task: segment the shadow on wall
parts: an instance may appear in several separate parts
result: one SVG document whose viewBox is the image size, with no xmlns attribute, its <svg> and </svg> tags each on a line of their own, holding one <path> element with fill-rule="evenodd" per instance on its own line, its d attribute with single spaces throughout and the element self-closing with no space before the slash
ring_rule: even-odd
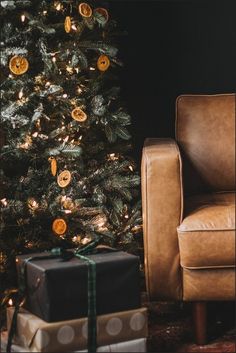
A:
<svg viewBox="0 0 236 353">
<path fill-rule="evenodd" d="M 134 155 L 138 162 L 140 161 L 142 144 L 146 137 L 174 137 L 175 107 L 175 100 L 178 95 L 186 93 L 190 94 L 199 93 L 207 94 L 236 92 L 236 72 L 235 68 L 236 56 L 236 24 L 235 20 L 236 6 L 236 0 L 219 1 L 183 0 L 142 1 L 138 0 L 112 0 L 110 4 L 111 12 L 122 28 L 127 30 L 128 35 L 120 39 L 120 52 L 125 65 L 121 75 L 122 83 L 122 93 L 132 119 L 131 133 L 134 139 Z"/>
</svg>

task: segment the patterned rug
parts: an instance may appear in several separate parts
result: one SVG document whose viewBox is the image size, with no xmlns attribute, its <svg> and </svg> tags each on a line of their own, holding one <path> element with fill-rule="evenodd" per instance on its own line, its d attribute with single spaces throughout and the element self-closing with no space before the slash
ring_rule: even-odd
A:
<svg viewBox="0 0 236 353">
<path fill-rule="evenodd" d="M 194 339 L 192 329 L 192 321 L 191 304 L 189 303 L 182 304 L 176 303 L 156 303 L 158 302 L 149 303 L 144 301 L 143 305 L 147 306 L 149 310 L 149 327 L 148 352 L 213 352 L 217 353 L 232 352 L 236 352 L 236 348 L 235 344 L 236 340 L 235 317 L 235 304 L 231 302 L 216 302 L 208 303 L 208 344 L 205 346 L 198 346 L 193 343 Z"/>
</svg>

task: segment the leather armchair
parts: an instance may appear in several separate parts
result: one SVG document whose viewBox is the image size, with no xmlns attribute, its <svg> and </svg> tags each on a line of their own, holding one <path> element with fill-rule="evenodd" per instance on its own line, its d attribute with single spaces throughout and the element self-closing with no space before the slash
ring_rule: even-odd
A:
<svg viewBox="0 0 236 353">
<path fill-rule="evenodd" d="M 221 94 L 219 95 L 183 95 L 178 97 L 176 101 L 176 140 L 170 139 L 149 138 L 145 141 L 142 158 L 142 199 L 144 234 L 145 267 L 147 291 L 151 300 L 173 300 L 193 302 L 196 340 L 198 344 L 204 344 L 206 340 L 206 301 L 235 300 L 235 115 L 236 109 L 235 104 L 236 94 Z"/>
</svg>

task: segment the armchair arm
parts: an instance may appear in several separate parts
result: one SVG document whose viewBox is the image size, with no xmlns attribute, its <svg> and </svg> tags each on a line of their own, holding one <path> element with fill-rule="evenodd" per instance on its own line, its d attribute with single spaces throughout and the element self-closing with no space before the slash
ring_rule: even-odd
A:
<svg viewBox="0 0 236 353">
<path fill-rule="evenodd" d="M 177 233 L 177 227 L 181 224 L 183 209 L 182 167 L 180 152 L 175 141 L 171 139 L 163 139 L 151 138 L 145 140 L 142 157 L 142 166 L 141 175 L 143 220 L 144 234 L 145 269 L 147 290 L 151 299 L 170 300 L 182 299 L 182 284 L 179 255 L 179 251 Z"/>
</svg>

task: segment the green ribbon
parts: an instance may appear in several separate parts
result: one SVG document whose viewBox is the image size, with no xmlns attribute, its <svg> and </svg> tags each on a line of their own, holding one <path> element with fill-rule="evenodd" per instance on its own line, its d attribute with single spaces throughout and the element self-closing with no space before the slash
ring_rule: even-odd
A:
<svg viewBox="0 0 236 353">
<path fill-rule="evenodd" d="M 69 260 L 74 256 L 75 256 L 86 262 L 88 267 L 88 333 L 88 342 L 87 344 L 89 353 L 96 352 L 97 344 L 97 329 L 96 306 L 96 262 L 86 256 L 93 253 L 95 249 L 98 244 L 98 240 L 96 239 L 87 245 L 80 249 L 76 249 L 74 253 L 70 252 L 57 248 L 52 249 L 50 255 L 44 255 L 40 256 L 30 257 L 24 260 L 23 264 L 20 269 L 19 282 L 19 286 L 18 299 L 15 305 L 15 308 L 8 337 L 7 350 L 6 348 L 7 353 L 11 353 L 11 349 L 12 341 L 13 337 L 16 332 L 17 324 L 17 314 L 18 314 L 21 302 L 25 299 L 26 295 L 26 274 L 27 266 L 26 266 L 28 262 L 34 260 L 51 259 L 60 258 L 65 261 Z"/>
</svg>

